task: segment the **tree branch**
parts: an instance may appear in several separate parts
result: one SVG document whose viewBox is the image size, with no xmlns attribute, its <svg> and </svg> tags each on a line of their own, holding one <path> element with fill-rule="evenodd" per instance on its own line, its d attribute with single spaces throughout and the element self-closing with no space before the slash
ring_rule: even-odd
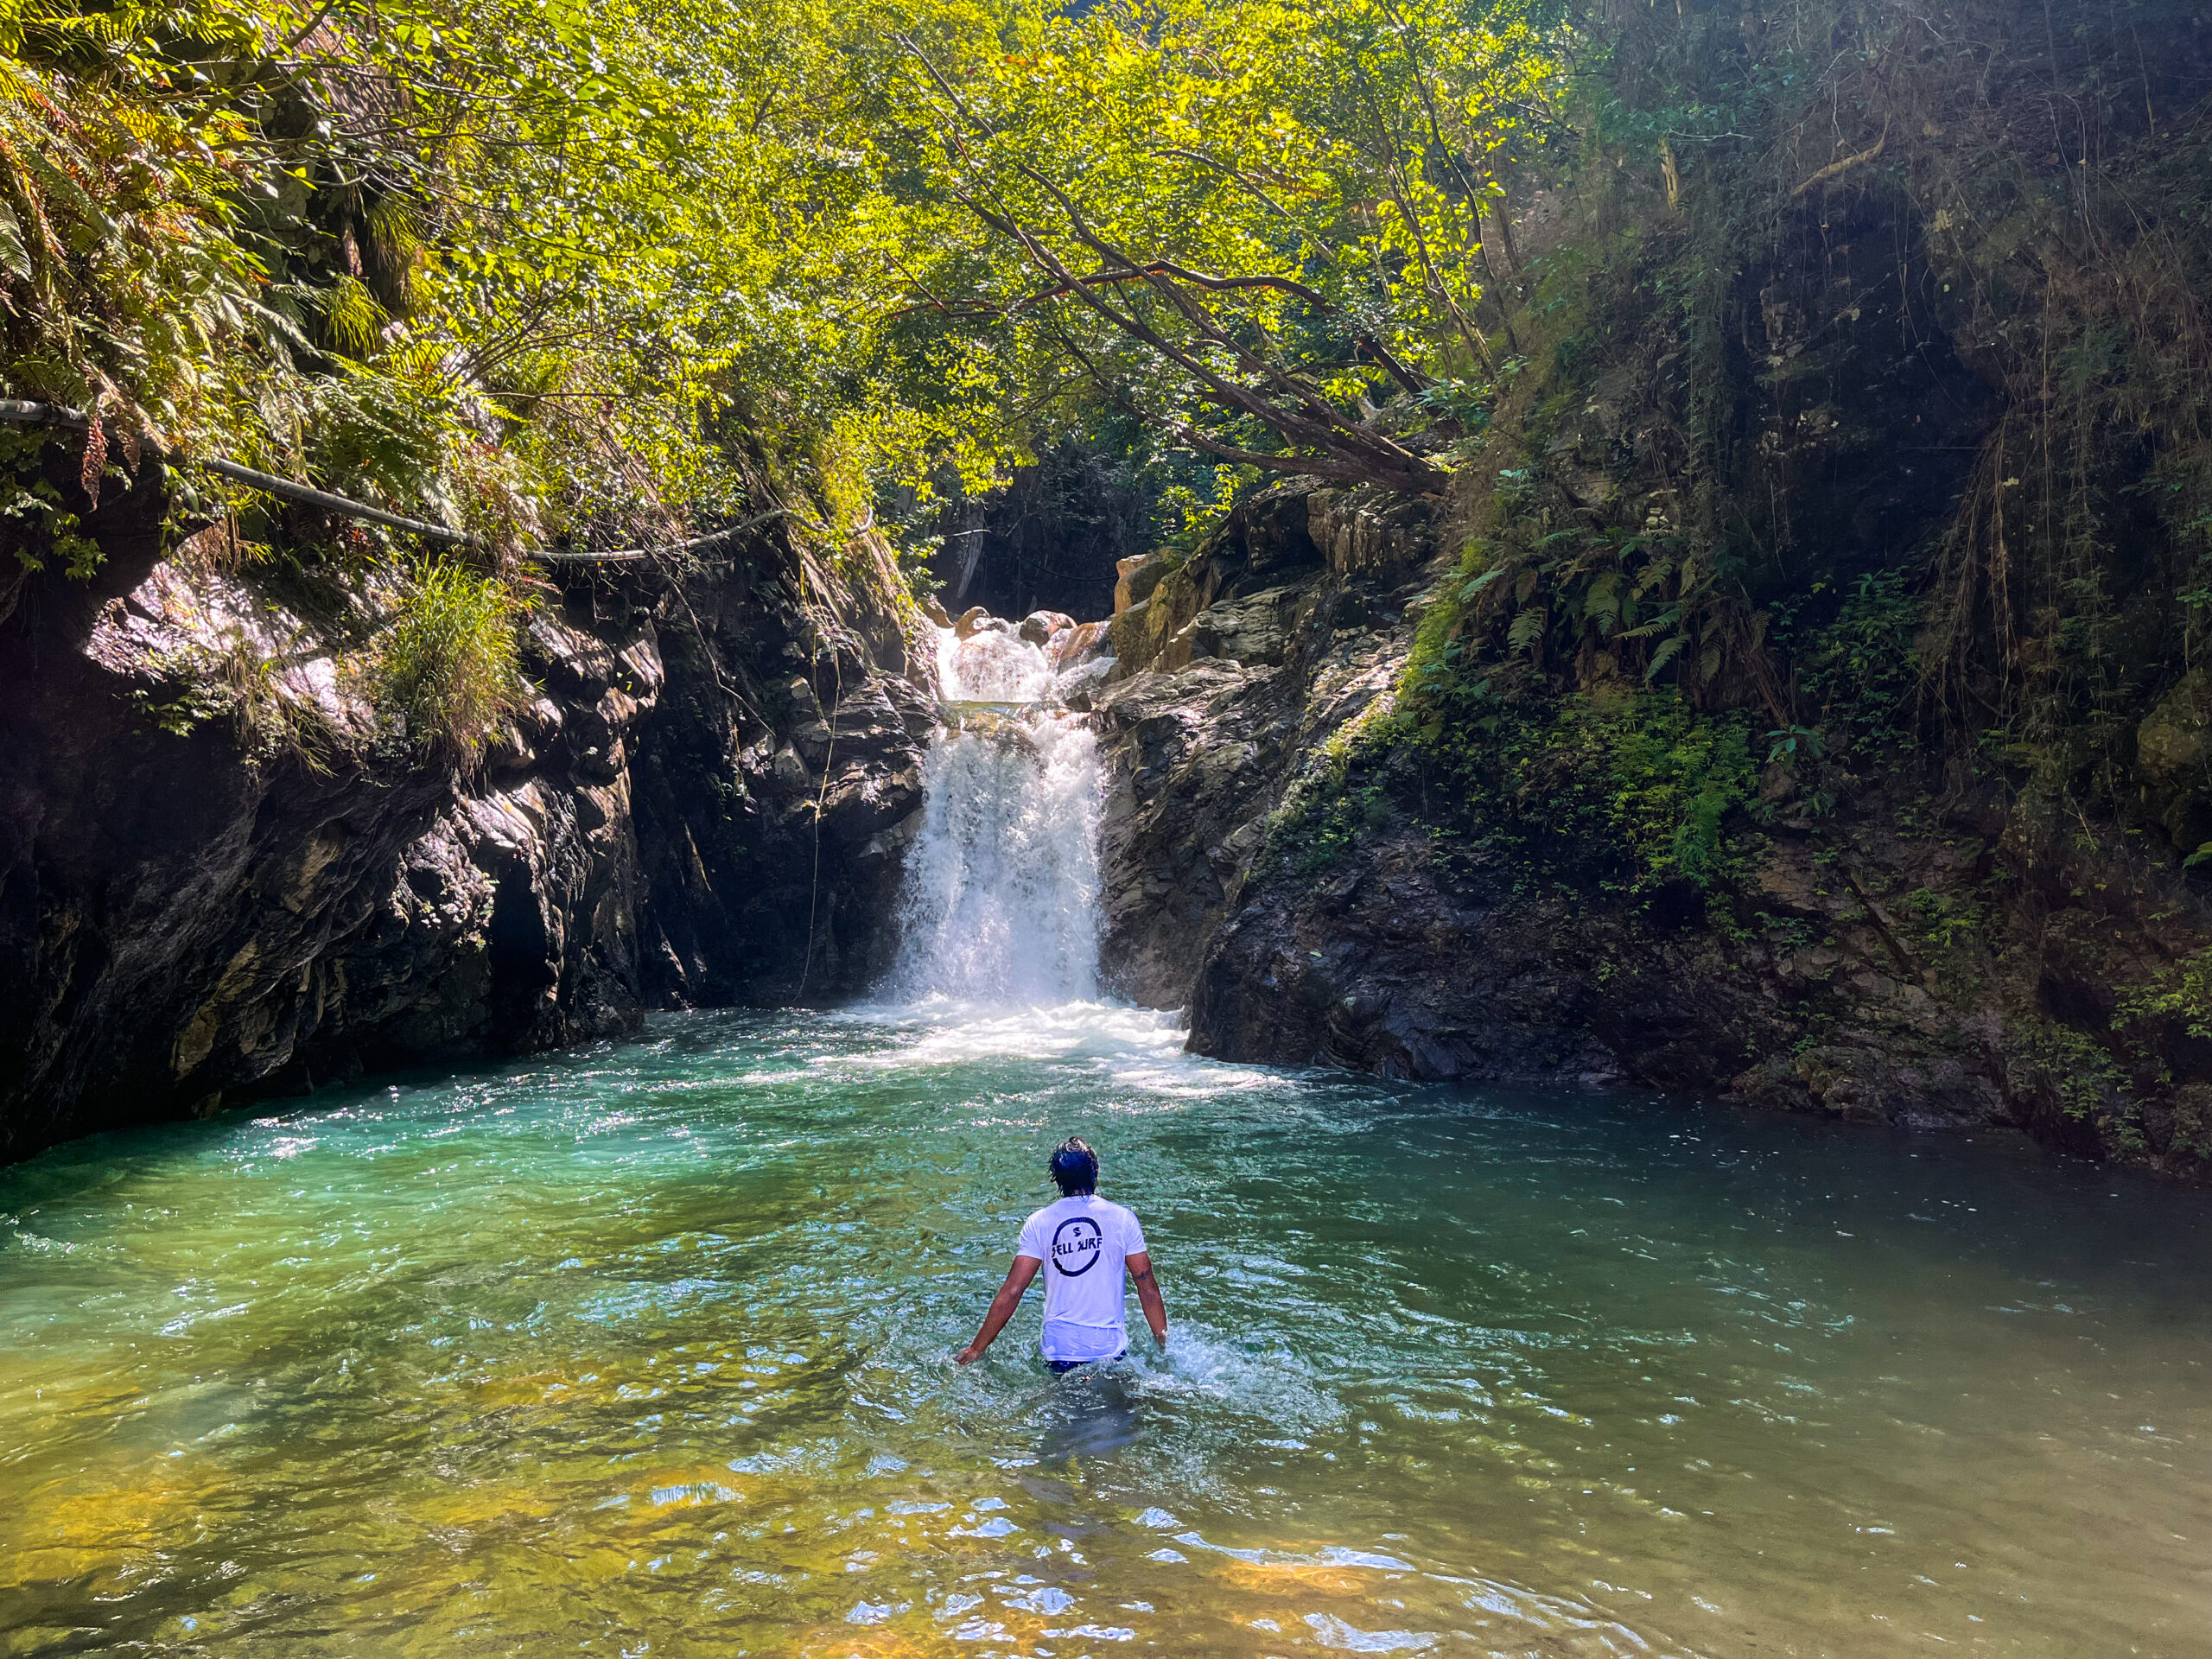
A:
<svg viewBox="0 0 2212 1659">
<path fill-rule="evenodd" d="M 1192 292 L 1262 289 L 1292 294 L 1324 310 L 1335 311 L 1333 303 L 1305 284 L 1281 276 L 1225 277 L 1198 272 L 1166 260 L 1140 261 L 1096 232 L 1069 193 L 1036 168 L 1016 158 L 1010 165 L 1056 203 L 1071 234 L 1101 260 L 1103 269 L 1080 276 L 1001 201 L 988 206 L 973 189 L 954 186 L 951 194 L 988 228 L 1007 238 L 1052 285 L 1014 304 L 1017 308 L 1058 297 L 1073 297 L 1117 331 L 1148 347 L 1189 377 L 1226 409 L 1253 417 L 1293 446 L 1324 449 L 1330 459 L 1285 466 L 1286 458 L 1234 449 L 1190 433 L 1198 448 L 1255 465 L 1415 490 L 1432 488 L 1445 474 L 1394 441 L 1353 421 L 1302 378 L 1264 360 L 1228 333 Z M 1228 353 L 1245 373 L 1300 407 L 1287 409 L 1255 388 L 1230 379 L 1109 296 L 1112 289 L 1130 282 L 1147 285 L 1186 321 L 1205 345 Z M 965 124 L 984 137 L 996 136 L 910 36 L 899 35 L 898 43 L 914 58 Z M 1362 340 L 1378 364 L 1410 391 L 1421 385 L 1376 340 Z M 950 156 L 963 159 L 973 153 L 956 131 L 943 134 Z"/>
<path fill-rule="evenodd" d="M 1832 181 L 1855 168 L 1879 158 L 1885 148 L 1889 124 L 1886 118 L 1883 132 L 1875 144 L 1867 149 L 1845 157 L 1820 168 L 1796 187 L 1791 194 L 1791 200 L 1798 200 L 1817 186 Z"/>
</svg>

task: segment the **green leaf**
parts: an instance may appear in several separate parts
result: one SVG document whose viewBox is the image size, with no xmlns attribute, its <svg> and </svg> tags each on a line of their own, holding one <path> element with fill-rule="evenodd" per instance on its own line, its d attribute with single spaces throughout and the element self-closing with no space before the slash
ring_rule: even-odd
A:
<svg viewBox="0 0 2212 1659">
<path fill-rule="evenodd" d="M 12 210 L 3 202 L 0 202 L 0 266 L 22 281 L 30 282 L 34 276 L 34 269 L 19 221 Z"/>
<path fill-rule="evenodd" d="M 1461 587 L 1459 596 L 1462 601 L 1471 600 L 1505 574 L 1503 566 L 1492 568 Z"/>
<path fill-rule="evenodd" d="M 1690 640 L 1686 633 L 1677 633 L 1664 640 L 1654 652 L 1646 671 L 1645 679 L 1647 684 L 1652 683 L 1665 666 Z"/>
</svg>

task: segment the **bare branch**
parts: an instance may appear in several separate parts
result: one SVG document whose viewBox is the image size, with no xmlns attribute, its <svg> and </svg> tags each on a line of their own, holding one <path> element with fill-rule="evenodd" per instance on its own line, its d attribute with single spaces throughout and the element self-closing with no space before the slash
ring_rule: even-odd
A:
<svg viewBox="0 0 2212 1659">
<path fill-rule="evenodd" d="M 1792 200 L 1799 199 L 1818 186 L 1832 181 L 1855 168 L 1878 159 L 1885 149 L 1889 126 L 1886 118 L 1883 133 L 1873 146 L 1823 167 L 1799 184 L 1791 193 Z"/>
</svg>

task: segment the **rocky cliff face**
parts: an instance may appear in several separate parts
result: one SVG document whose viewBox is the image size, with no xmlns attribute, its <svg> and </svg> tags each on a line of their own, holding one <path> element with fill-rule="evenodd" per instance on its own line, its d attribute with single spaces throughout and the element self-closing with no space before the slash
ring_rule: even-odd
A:
<svg viewBox="0 0 2212 1659">
<path fill-rule="evenodd" d="M 372 715 L 340 668 L 341 647 L 379 603 L 374 588 L 230 573 L 164 541 L 159 489 L 142 486 L 89 518 L 107 557 L 88 582 L 48 572 L 17 583 L 0 632 L 0 1158 L 92 1129 L 210 1109 L 229 1098 L 309 1089 L 372 1066 L 515 1053 L 635 1031 L 648 1007 L 837 996 L 860 989 L 886 960 L 899 847 L 919 808 L 919 753 L 933 719 L 880 570 L 828 569 L 776 531 L 687 576 L 579 573 L 543 594 L 527 626 L 524 666 L 538 693 L 475 765 L 460 771 L 378 750 Z M 235 662 L 257 676 L 254 721 L 191 702 Z M 305 750 L 272 737 L 290 721 L 344 740 Z M 798 606 L 801 563 L 815 607 Z"/>
<path fill-rule="evenodd" d="M 1103 837 L 1107 929 L 1102 963 L 1109 983 L 1135 1001 L 1164 1008 L 1187 1005 L 1214 937 L 1235 912 L 1269 812 L 1320 744 L 1390 692 L 1410 643 L 1409 606 L 1425 588 L 1434 545 L 1426 503 L 1363 503 L 1339 493 L 1292 485 L 1237 507 L 1203 549 L 1177 569 L 1159 559 L 1132 563 L 1111 628 L 1117 668 L 1091 704 L 1113 767 Z"/>
<path fill-rule="evenodd" d="M 282 582 L 167 546 L 149 491 L 103 509 L 104 565 L 88 582 L 41 575 L 6 594 L 0 663 L 0 1153 L 404 1064 L 495 1057 L 634 1032 L 648 1007 L 836 998 L 864 989 L 888 963 L 901 852 L 919 825 L 920 760 L 936 712 L 883 570 L 831 571 L 779 535 L 685 575 L 579 572 L 544 595 L 527 626 L 526 670 L 538 693 L 474 766 L 458 772 L 384 751 L 340 651 L 381 601 L 372 586 Z M 2177 986 L 2212 944 L 2212 917 L 2188 877 L 2105 829 L 2040 822 L 1991 786 L 1935 791 L 1904 772 L 1869 774 L 1818 816 L 1783 809 L 1764 831 L 1757 866 L 1714 902 L 1624 901 L 1535 879 L 1526 859 L 1458 823 L 1408 749 L 1377 764 L 1351 739 L 1391 706 L 1426 607 L 1455 561 L 1466 509 L 1290 485 L 1249 500 L 1186 562 L 1131 561 L 1111 625 L 1112 674 L 1081 682 L 1111 767 L 1103 844 L 1108 982 L 1139 1002 L 1189 1009 L 1194 1049 L 1233 1060 L 1341 1065 L 1408 1079 L 1514 1080 L 1725 1091 L 1764 1105 L 1917 1126 L 2025 1131 L 2050 1147 L 2197 1172 L 2212 1141 L 2212 1047 Z M 2202 810 L 2202 687 L 2186 677 L 2137 736 L 2147 810 L 2193 823 Z M 304 754 L 257 725 L 190 703 L 230 658 L 270 665 L 271 708 L 308 711 L 346 741 Z M 1289 842 L 1290 806 L 1318 787 L 1340 809 Z"/>
<path fill-rule="evenodd" d="M 2212 940 L 2212 912 L 2183 875 L 2129 849 L 2121 832 L 2039 823 L 1987 787 L 1929 799 L 1910 777 L 1871 777 L 1819 821 L 1785 813 L 1766 837 L 1756 870 L 1724 904 L 1620 903 L 1535 881 L 1526 862 L 1423 814 L 1420 769 L 1402 756 L 1387 776 L 1346 779 L 1348 732 L 1389 706 L 1427 592 L 1457 563 L 1454 505 L 1382 505 L 1293 486 L 1249 501 L 1180 569 L 1154 561 L 1130 571 L 1114 625 L 1118 677 L 1094 702 L 1114 771 L 1105 833 L 1109 976 L 1122 993 L 1152 1006 L 1188 1007 L 1193 1050 L 1230 1060 L 1338 1065 L 1404 1078 L 1637 1084 L 1728 1093 L 1758 1104 L 1921 1127 L 2025 1132 L 2052 1147 L 2200 1173 L 2212 1147 L 2212 1046 L 2171 1007 L 2131 1000 L 2128 988 L 2165 983 Z M 1294 791 L 1334 774 L 1338 796 L 1364 805 L 1295 853 L 1274 843 Z M 2147 747 L 2154 771 L 2193 728 L 2170 709 Z M 2132 1019 L 2151 1073 L 2132 1076 L 2112 1034 Z"/>
</svg>

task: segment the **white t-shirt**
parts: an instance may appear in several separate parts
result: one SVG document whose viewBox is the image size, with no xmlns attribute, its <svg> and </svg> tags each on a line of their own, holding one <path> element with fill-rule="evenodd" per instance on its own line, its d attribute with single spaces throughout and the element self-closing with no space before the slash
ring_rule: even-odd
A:
<svg viewBox="0 0 2212 1659">
<path fill-rule="evenodd" d="M 1046 1291 L 1041 1349 L 1047 1360 L 1083 1361 L 1115 1357 L 1126 1348 L 1124 1283 L 1126 1257 L 1147 1251 L 1141 1224 L 1129 1210 L 1090 1194 L 1062 1198 L 1030 1216 L 1021 1231 L 1016 1254 L 1040 1262 Z"/>
</svg>

